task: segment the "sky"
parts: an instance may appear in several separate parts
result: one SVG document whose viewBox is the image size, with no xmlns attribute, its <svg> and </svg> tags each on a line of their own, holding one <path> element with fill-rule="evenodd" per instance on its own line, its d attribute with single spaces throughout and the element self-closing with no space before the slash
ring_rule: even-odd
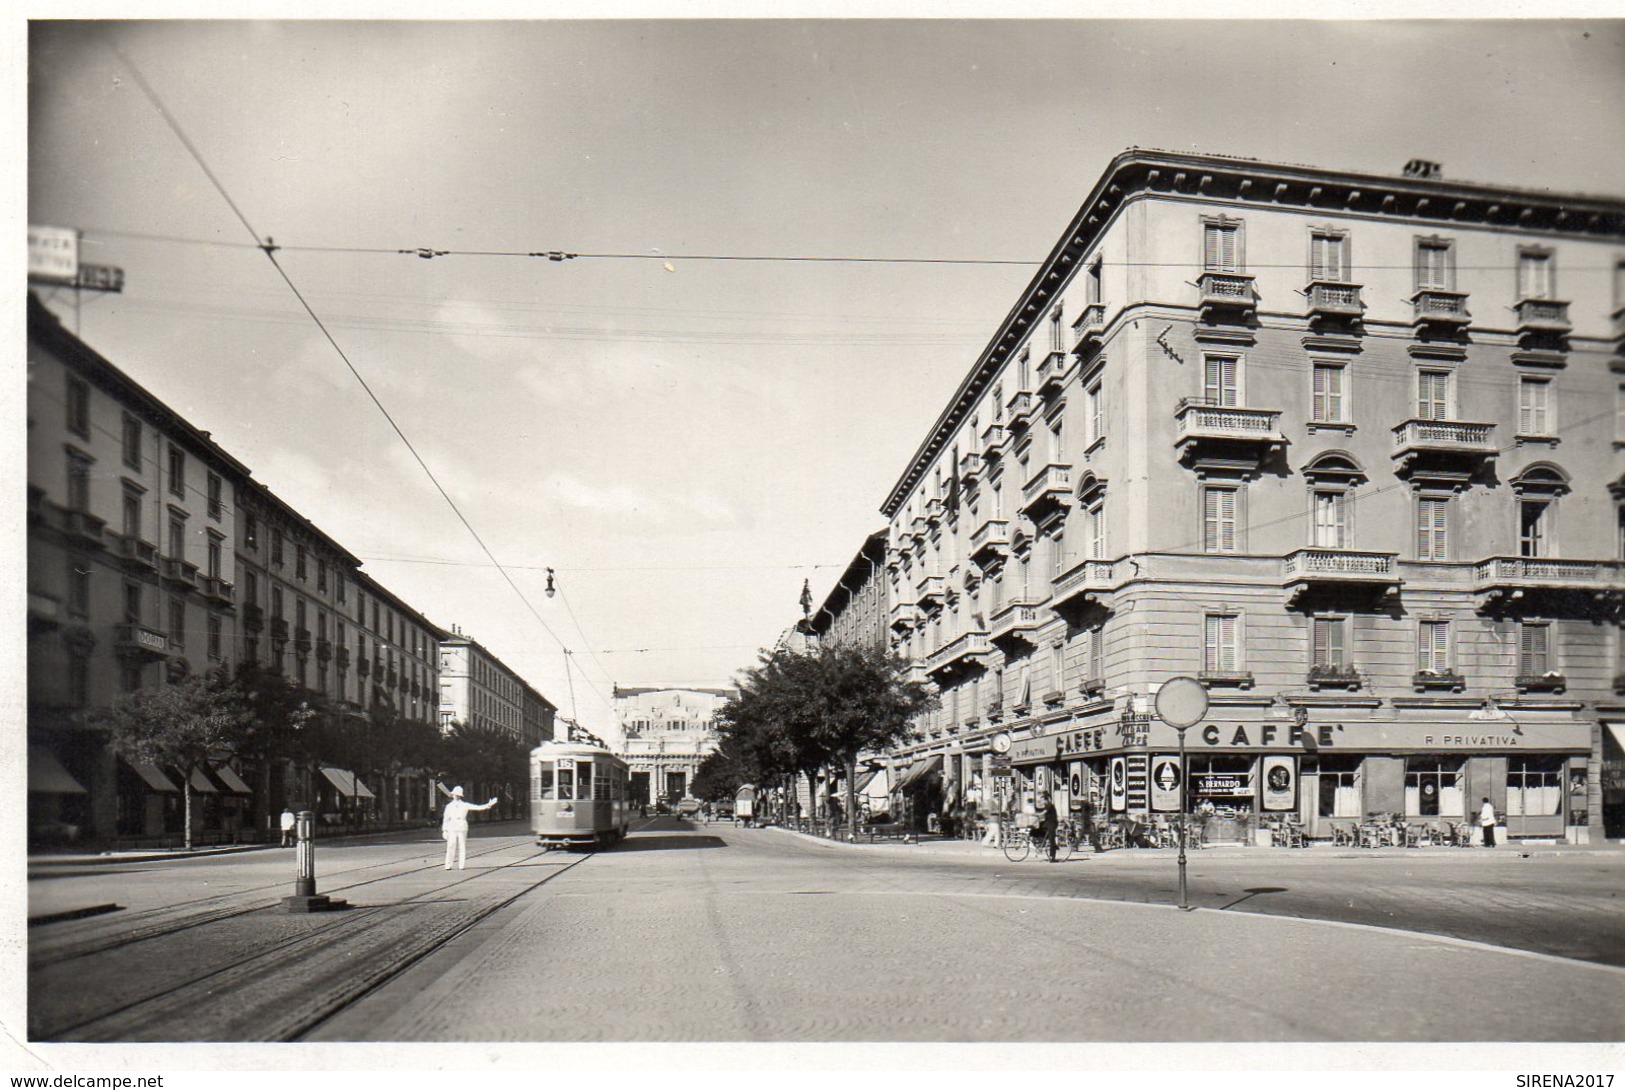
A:
<svg viewBox="0 0 1625 1090">
<path fill-rule="evenodd" d="M 868 534 L 885 526 L 879 508 L 929 427 L 1112 156 L 1133 145 L 1394 174 L 1414 156 L 1440 161 L 1449 179 L 1615 195 L 1625 192 L 1625 24 L 1619 21 L 739 20 L 628 19 L 604 22 L 35 22 L 27 43 L 27 222 L 81 229 L 83 260 L 124 269 L 123 294 L 46 300 L 84 340 L 213 437 L 260 480 L 363 561 L 366 571 L 437 624 L 475 637 L 590 730 L 609 730 L 612 685 L 725 684 L 798 617 L 803 580 L 820 602 Z M 341 358 L 254 239 L 275 239 L 277 261 L 343 350 Z M 207 174 L 139 86 L 145 81 L 207 166 Z M 578 253 L 565 262 L 469 251 Z M 887 261 L 719 260 L 715 257 L 892 259 Z"/>
</svg>

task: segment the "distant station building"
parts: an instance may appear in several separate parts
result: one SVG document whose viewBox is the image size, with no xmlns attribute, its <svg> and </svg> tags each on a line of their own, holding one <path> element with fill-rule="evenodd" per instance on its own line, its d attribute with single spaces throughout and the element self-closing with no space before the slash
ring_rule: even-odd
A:
<svg viewBox="0 0 1625 1090">
<path fill-rule="evenodd" d="M 1265 824 L 1290 818 L 1321 839 L 1373 816 L 1430 830 L 1471 819 L 1488 796 L 1514 838 L 1578 838 L 1622 832 L 1625 651 L 1621 637 L 1625 541 L 1625 200 L 1454 181 L 1426 162 L 1388 176 L 1197 154 L 1130 150 L 1113 159 L 951 395 L 885 498 L 889 617 L 894 644 L 935 685 L 941 700 L 893 756 L 912 778 L 939 777 L 945 806 L 971 781 L 989 781 L 989 807 L 1029 805 L 1036 790 L 1149 821 L 1178 810 L 1182 782 L 1218 838 L 1256 839 Z M 1184 768 L 1174 732 L 1149 715 L 1157 686 L 1179 674 L 1199 678 L 1211 697 L 1210 715 L 1190 731 Z"/>
<path fill-rule="evenodd" d="M 715 710 L 736 695 L 734 690 L 685 686 L 615 687 L 613 694 L 615 721 L 619 738 L 610 740 L 611 748 L 630 764 L 631 776 L 630 797 L 634 803 L 672 801 L 686 797 L 703 758 L 716 750 L 719 741 Z"/>
</svg>

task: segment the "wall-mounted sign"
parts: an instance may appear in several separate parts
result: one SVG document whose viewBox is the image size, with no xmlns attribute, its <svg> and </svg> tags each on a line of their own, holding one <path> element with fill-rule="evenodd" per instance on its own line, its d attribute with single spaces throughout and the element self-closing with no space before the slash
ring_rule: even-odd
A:
<svg viewBox="0 0 1625 1090">
<path fill-rule="evenodd" d="M 110 292 L 122 292 L 124 281 L 124 270 L 118 267 L 89 264 L 79 264 L 76 281 L 78 287 L 85 289 Z"/>
<path fill-rule="evenodd" d="M 1139 812 L 1147 809 L 1149 800 L 1149 757 L 1143 754 L 1134 754 L 1126 757 L 1126 802 L 1128 810 Z"/>
<path fill-rule="evenodd" d="M 1151 809 L 1161 812 L 1177 812 L 1180 806 L 1180 787 L 1183 777 L 1178 755 L 1158 755 L 1151 759 L 1150 781 L 1151 787 Z"/>
<path fill-rule="evenodd" d="M 1075 799 L 1081 800 L 1085 794 L 1085 785 L 1083 777 L 1083 764 L 1079 761 L 1070 761 L 1068 767 L 1068 775 L 1070 795 Z"/>
<path fill-rule="evenodd" d="M 1197 775 L 1192 778 L 1192 787 L 1194 794 L 1201 796 L 1249 796 L 1253 793 L 1249 776 L 1237 773 L 1207 773 Z"/>
<path fill-rule="evenodd" d="M 78 244 L 78 232 L 73 229 L 48 226 L 29 225 L 27 229 L 27 277 L 32 280 L 73 285 L 79 276 Z"/>
<path fill-rule="evenodd" d="M 1127 778 L 1126 759 L 1121 756 L 1110 759 L 1109 770 L 1110 794 L 1110 809 L 1114 812 L 1120 812 L 1126 809 L 1127 785 Z"/>
<path fill-rule="evenodd" d="M 1290 755 L 1267 755 L 1262 759 L 1263 807 L 1266 811 L 1289 811 L 1296 808 L 1296 789 L 1297 781 L 1296 758 Z"/>
</svg>

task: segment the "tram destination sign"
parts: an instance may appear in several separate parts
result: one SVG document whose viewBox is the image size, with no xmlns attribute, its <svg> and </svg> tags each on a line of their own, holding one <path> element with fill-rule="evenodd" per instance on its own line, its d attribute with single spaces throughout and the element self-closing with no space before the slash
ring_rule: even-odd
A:
<svg viewBox="0 0 1625 1090">
<path fill-rule="evenodd" d="M 78 268 L 75 285 L 81 289 L 121 293 L 124 285 L 124 270 L 119 267 L 81 263 Z"/>
</svg>

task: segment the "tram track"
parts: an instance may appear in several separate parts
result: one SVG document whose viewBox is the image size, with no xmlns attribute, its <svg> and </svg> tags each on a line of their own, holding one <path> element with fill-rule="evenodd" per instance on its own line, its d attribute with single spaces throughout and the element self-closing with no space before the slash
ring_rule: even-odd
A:
<svg viewBox="0 0 1625 1090">
<path fill-rule="evenodd" d="M 58 1025 L 31 1028 L 30 1037 L 41 1040 L 108 1041 L 175 1039 L 174 1026 L 188 1026 L 187 1040 L 289 1041 L 299 1038 L 492 915 L 590 859 L 590 854 L 563 864 L 513 892 L 443 909 L 426 922 L 420 917 L 426 903 L 441 902 L 446 891 L 534 861 L 547 853 L 533 852 L 520 859 L 433 887 L 388 905 L 362 906 L 322 919 L 325 926 L 273 942 L 175 982 Z M 153 1031 L 169 1031 L 169 1038 L 152 1038 Z"/>
<path fill-rule="evenodd" d="M 289 888 L 287 880 L 245 888 L 190 901 L 182 905 L 160 906 L 117 917 L 115 934 L 102 933 L 53 945 L 49 939 L 38 941 L 31 934 L 29 965 L 31 970 L 47 968 L 68 961 L 165 937 L 208 924 L 249 914 L 267 907 L 263 894 Z M 398 865 L 405 860 L 390 859 L 377 863 L 334 871 L 324 875 L 322 890 L 328 894 L 343 893 L 409 874 L 431 871 L 442 866 L 439 862 L 338 885 L 329 884 L 332 879 Z M 469 854 L 475 859 L 510 849 L 514 845 L 501 845 Z"/>
</svg>

